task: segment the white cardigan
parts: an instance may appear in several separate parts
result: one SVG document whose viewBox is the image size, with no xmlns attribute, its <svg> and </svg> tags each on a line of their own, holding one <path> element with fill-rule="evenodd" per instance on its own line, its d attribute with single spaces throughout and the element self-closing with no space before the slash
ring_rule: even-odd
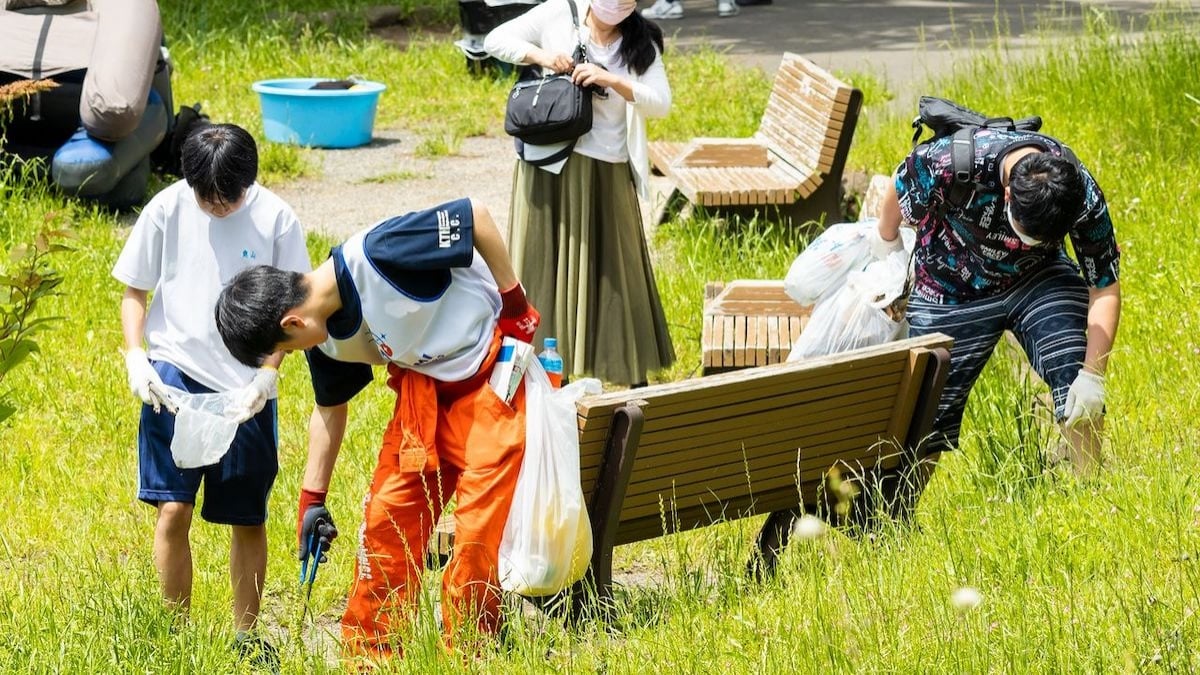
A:
<svg viewBox="0 0 1200 675">
<path fill-rule="evenodd" d="M 571 29 L 572 17 L 568 3 L 573 0 L 547 0 L 523 14 L 497 27 L 485 37 L 484 49 L 497 59 L 516 64 L 524 63 L 527 54 L 534 48 L 541 48 L 551 52 L 574 53 L 576 45 L 576 32 Z M 648 196 L 649 165 L 645 119 L 667 116 L 671 103 L 671 93 L 660 52 L 647 71 L 640 76 L 630 73 L 629 77 L 635 100 L 626 107 L 627 148 L 639 195 L 645 200 Z M 581 22 L 585 21 L 590 5 L 590 0 L 579 0 L 577 4 Z M 581 35 L 586 35 L 586 24 L 581 29 Z"/>
</svg>

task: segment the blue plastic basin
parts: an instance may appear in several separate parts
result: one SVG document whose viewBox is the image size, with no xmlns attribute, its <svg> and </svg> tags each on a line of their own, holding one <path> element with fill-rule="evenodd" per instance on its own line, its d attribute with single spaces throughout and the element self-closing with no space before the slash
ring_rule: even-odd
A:
<svg viewBox="0 0 1200 675">
<path fill-rule="evenodd" d="M 359 82 L 352 90 L 311 90 L 314 84 L 325 80 L 321 78 L 288 78 L 253 82 L 252 89 L 259 94 L 262 111 L 265 136 L 271 141 L 306 146 L 332 148 L 346 148 L 364 145 L 370 142 L 379 94 L 387 88 L 381 83 L 366 81 Z"/>
</svg>

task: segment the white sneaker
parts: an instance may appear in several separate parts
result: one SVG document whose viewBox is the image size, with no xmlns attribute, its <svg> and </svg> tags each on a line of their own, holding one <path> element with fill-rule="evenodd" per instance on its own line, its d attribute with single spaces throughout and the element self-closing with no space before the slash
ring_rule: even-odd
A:
<svg viewBox="0 0 1200 675">
<path fill-rule="evenodd" d="M 656 0 L 655 4 L 641 12 L 644 18 L 655 20 L 674 20 L 683 18 L 683 9 L 681 0 Z M 729 0 L 729 4 L 733 4 L 733 0 Z"/>
<path fill-rule="evenodd" d="M 740 9 L 734 0 L 718 0 L 717 5 L 717 13 L 719 17 L 729 17 L 739 14 Z"/>
</svg>

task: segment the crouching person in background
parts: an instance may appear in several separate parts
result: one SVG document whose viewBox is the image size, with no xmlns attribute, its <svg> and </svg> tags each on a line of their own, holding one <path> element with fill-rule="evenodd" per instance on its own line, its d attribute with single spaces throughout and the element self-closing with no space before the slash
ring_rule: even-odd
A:
<svg viewBox="0 0 1200 675">
<path fill-rule="evenodd" d="M 949 376 L 939 405 L 930 452 L 956 449 L 967 397 L 1005 330 L 1013 332 L 1035 371 L 1050 388 L 1056 417 L 1065 438 L 1056 460 L 1066 460 L 1079 475 L 1096 472 L 1101 460 L 1101 433 L 1105 411 L 1105 374 L 1118 327 L 1120 310 L 1119 251 L 1105 198 L 1093 177 L 1064 144 L 1048 136 L 1024 131 L 981 129 L 975 132 L 971 180 L 976 188 L 970 199 L 956 206 L 949 197 L 954 183 L 951 135 L 918 147 L 900 164 L 885 195 L 874 248 L 878 257 L 902 247 L 898 231 L 902 220 L 916 228 L 915 283 L 908 309 L 912 336 L 940 332 L 954 338 Z M 1064 241 L 1069 237 L 1078 263 L 1068 257 Z"/>
<path fill-rule="evenodd" d="M 388 384 L 398 395 L 366 500 L 355 578 L 341 626 L 348 653 L 381 658 L 400 652 L 395 636 L 416 611 L 426 545 L 448 499 L 456 497 L 454 553 L 443 579 L 443 610 L 447 645 L 456 632 L 494 634 L 501 623 L 498 550 L 525 448 L 524 386 L 507 405 L 488 384 L 504 335 L 530 341 L 541 317 L 526 301 L 495 223 L 485 208 L 464 199 L 385 220 L 347 239 L 314 271 L 305 275 L 265 266 L 241 272 L 223 290 L 216 311 L 217 326 L 229 350 L 243 363 L 254 366 L 276 351 L 307 349 L 316 405 L 310 423 L 310 450 L 300 498 L 300 528 L 308 511 L 323 508 L 346 423 L 348 401 L 372 379 L 371 364 L 387 365 Z"/>
</svg>

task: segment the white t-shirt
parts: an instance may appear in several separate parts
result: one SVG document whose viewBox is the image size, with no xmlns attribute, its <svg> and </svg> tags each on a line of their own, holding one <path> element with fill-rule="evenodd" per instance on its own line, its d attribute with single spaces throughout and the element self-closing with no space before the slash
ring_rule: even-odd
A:
<svg viewBox="0 0 1200 675">
<path fill-rule="evenodd" d="M 303 273 L 311 270 L 303 230 L 293 210 L 279 197 L 256 183 L 247 189 L 245 201 L 237 211 L 223 218 L 213 218 L 201 211 L 192 189 L 182 179 L 157 194 L 141 213 L 111 274 L 129 287 L 153 292 L 145 327 L 148 357 L 171 363 L 203 385 L 219 392 L 244 386 L 252 379 L 254 370 L 237 362 L 227 350 L 216 328 L 214 310 L 220 291 L 239 271 L 262 264 Z"/>
<path fill-rule="evenodd" d="M 606 88 L 606 98 L 593 97 L 593 121 L 591 130 L 579 138 L 574 149 L 578 153 L 606 162 L 616 163 L 628 161 L 626 108 L 628 102 L 616 92 Z M 588 40 L 588 60 L 604 67 L 610 72 L 623 77 L 629 77 L 629 71 L 620 58 L 619 51 L 622 41 L 619 37 L 609 45 L 599 46 Z M 589 34 L 585 27 L 584 34 Z"/>
</svg>

